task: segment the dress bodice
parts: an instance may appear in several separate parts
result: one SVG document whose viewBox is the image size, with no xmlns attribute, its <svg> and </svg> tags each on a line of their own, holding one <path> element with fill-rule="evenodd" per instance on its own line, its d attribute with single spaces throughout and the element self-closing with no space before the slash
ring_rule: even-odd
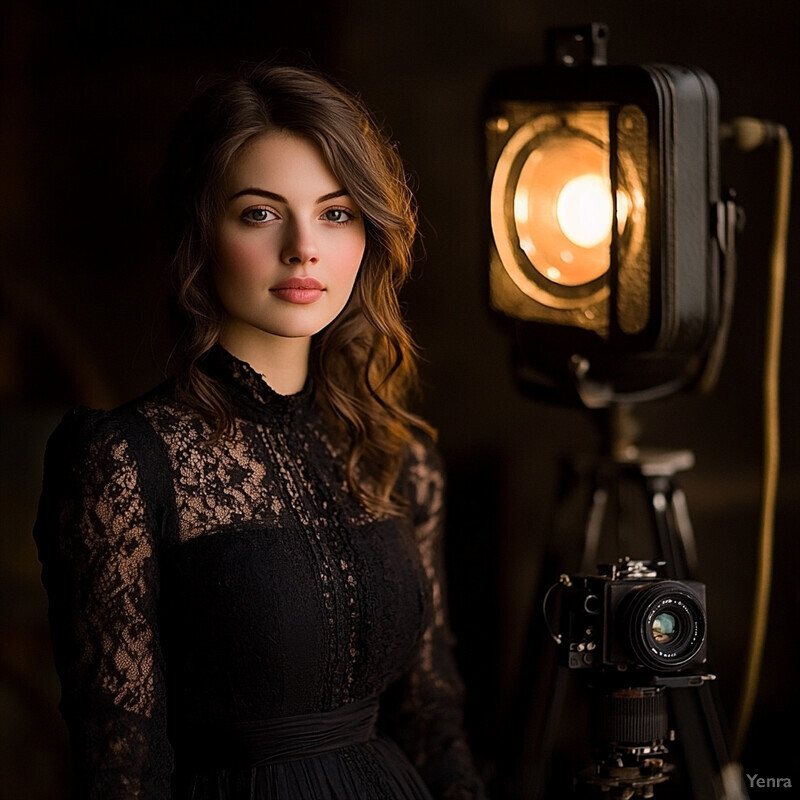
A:
<svg viewBox="0 0 800 800">
<path fill-rule="evenodd" d="M 97 797 L 167 797 L 173 771 L 227 767 L 216 746 L 231 731 L 263 721 L 336 710 L 347 704 L 379 698 L 381 724 L 402 747 L 435 793 L 455 785 L 476 786 L 460 727 L 461 686 L 453 662 L 441 580 L 442 466 L 432 442 L 421 433 L 409 446 L 397 491 L 408 500 L 408 515 L 377 520 L 347 490 L 343 454 L 329 435 L 310 382 L 297 395 L 279 396 L 248 366 L 217 346 L 202 367 L 225 391 L 233 410 L 234 430 L 214 441 L 208 424 L 169 383 L 120 410 L 107 412 L 79 409 L 68 414 L 49 442 L 36 536 L 50 599 L 55 654 L 64 689 L 62 706 L 87 782 L 101 762 L 109 785 Z M 464 789 L 463 797 L 477 797 L 476 789 Z"/>
</svg>

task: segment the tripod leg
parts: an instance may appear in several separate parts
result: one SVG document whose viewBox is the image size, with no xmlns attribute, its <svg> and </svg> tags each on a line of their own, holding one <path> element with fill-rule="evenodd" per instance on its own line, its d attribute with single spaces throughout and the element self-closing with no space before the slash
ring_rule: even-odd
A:
<svg viewBox="0 0 800 800">
<path fill-rule="evenodd" d="M 542 800 L 553 796 L 554 784 L 562 777 L 554 774 L 553 760 L 559 735 L 563 712 L 572 679 L 570 671 L 557 665 L 557 649 L 543 621 L 540 604 L 534 604 L 529 621 L 516 711 L 525 717 L 510 724 L 518 733 L 521 744 L 508 793 L 510 797 L 520 800 Z M 563 491 L 559 508 L 574 508 L 576 494 L 584 508 L 582 550 L 578 561 L 586 571 L 594 572 L 610 490 L 598 474 L 579 469 L 573 464 L 568 471 L 568 488 Z M 562 558 L 555 558 L 559 567 L 551 572 L 557 574 L 565 568 L 572 570 L 575 564 L 564 565 Z M 560 796 L 569 791 L 562 785 L 554 789 Z"/>
<path fill-rule="evenodd" d="M 670 479 L 664 475 L 658 477 L 646 479 L 646 489 L 649 495 L 653 517 L 654 526 L 662 559 L 666 562 L 666 573 L 670 578 L 679 579 L 687 577 L 687 559 L 685 551 L 683 537 L 677 534 L 673 516 L 672 499 L 673 494 Z"/>
<path fill-rule="evenodd" d="M 746 800 L 747 795 L 743 785 L 739 794 L 733 794 L 732 780 L 726 788 L 723 773 L 730 768 L 729 750 L 721 715 L 719 702 L 713 683 L 705 682 L 701 686 L 688 689 L 672 689 L 668 699 L 678 738 L 677 742 L 691 791 L 692 800 Z M 693 532 L 685 495 L 673 487 L 669 475 L 646 479 L 646 487 L 650 497 L 654 525 L 669 577 L 680 580 L 697 576 L 697 559 Z"/>
<path fill-rule="evenodd" d="M 699 563 L 693 529 L 689 515 L 688 504 L 684 492 L 674 487 L 672 491 L 671 503 L 675 522 L 674 526 L 681 539 L 687 570 L 687 576 L 691 577 L 697 575 L 699 570 Z"/>
<path fill-rule="evenodd" d="M 608 504 L 608 492 L 607 488 L 596 487 L 594 491 L 585 530 L 584 547 L 583 554 L 581 558 L 581 573 L 586 574 L 593 572 L 596 566 L 602 527 Z"/>
<path fill-rule="evenodd" d="M 523 792 L 521 796 L 529 800 L 543 800 L 550 777 L 550 760 L 564 704 L 567 686 L 568 677 L 563 669 L 556 667 L 551 684 L 549 698 L 543 726 L 540 745 L 536 748 L 531 747 L 530 751 L 535 754 L 524 762 L 522 777 Z"/>
<path fill-rule="evenodd" d="M 678 736 L 677 743 L 681 751 L 681 758 L 691 790 L 691 800 L 746 800 L 747 794 L 743 786 L 739 786 L 737 794 L 735 787 L 725 786 L 724 774 L 730 767 L 727 744 L 719 717 L 717 701 L 711 684 L 706 683 L 698 687 L 683 689 L 671 689 L 668 700 Z"/>
</svg>

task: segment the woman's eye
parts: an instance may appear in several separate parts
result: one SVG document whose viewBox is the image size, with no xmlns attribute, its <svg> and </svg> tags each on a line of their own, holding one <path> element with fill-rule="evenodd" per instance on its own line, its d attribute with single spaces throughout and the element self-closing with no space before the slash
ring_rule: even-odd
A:
<svg viewBox="0 0 800 800">
<path fill-rule="evenodd" d="M 276 214 L 267 208 L 263 207 L 257 207 L 253 208 L 247 209 L 242 213 L 242 219 L 246 222 L 253 224 L 263 223 L 271 220 L 277 218 Z"/>
<path fill-rule="evenodd" d="M 355 219 L 355 214 L 347 209 L 341 208 L 334 208 L 324 211 L 323 218 L 327 221 L 336 224 L 343 224 L 352 220 Z"/>
</svg>

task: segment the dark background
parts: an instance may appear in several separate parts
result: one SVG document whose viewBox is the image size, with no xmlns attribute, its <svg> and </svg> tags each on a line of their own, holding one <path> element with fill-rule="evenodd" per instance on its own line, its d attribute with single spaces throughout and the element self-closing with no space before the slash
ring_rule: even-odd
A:
<svg viewBox="0 0 800 800">
<path fill-rule="evenodd" d="M 31 535 L 45 439 L 64 411 L 77 403 L 109 408 L 161 381 L 168 350 L 164 276 L 148 214 L 148 195 L 171 122 L 201 76 L 246 61 L 277 57 L 320 67 L 362 95 L 397 140 L 418 192 L 425 255 L 405 296 L 413 329 L 425 355 L 423 412 L 437 427 L 450 474 L 448 557 L 453 623 L 468 694 L 468 726 L 478 762 L 498 798 L 512 798 L 520 689 L 534 685 L 538 668 L 521 665 L 526 626 L 538 592 L 556 577 L 543 565 L 551 534 L 560 461 L 598 445 L 588 414 L 525 398 L 515 387 L 510 366 L 510 341 L 487 304 L 486 214 L 480 105 L 483 88 L 497 69 L 542 61 L 544 31 L 553 26 L 600 20 L 610 26 L 609 63 L 684 62 L 706 68 L 719 86 L 722 119 L 745 114 L 782 123 L 798 138 L 798 16 L 786 1 L 686 0 L 623 2 L 514 0 L 394 3 L 359 0 L 287 4 L 249 3 L 42 3 L 7 0 L 0 9 L 0 594 L 0 796 L 14 798 L 61 800 L 66 782 L 66 739 L 56 709 L 58 686 L 50 662 L 44 594 Z M 689 500 L 708 599 L 714 673 L 723 716 L 734 719 L 741 688 L 755 577 L 761 468 L 761 382 L 775 155 L 769 148 L 746 154 L 723 151 L 723 184 L 734 187 L 748 220 L 739 240 L 739 277 L 731 337 L 720 381 L 711 395 L 679 395 L 638 408 L 643 444 L 691 449 L 697 464 L 678 478 Z M 795 226 L 789 240 L 782 388 L 782 467 L 777 512 L 771 614 L 760 688 L 742 763 L 746 773 L 800 782 L 796 752 L 799 478 L 798 422 L 800 337 L 793 313 L 800 297 Z M 563 725 L 580 739 L 585 720 L 570 707 Z"/>
</svg>

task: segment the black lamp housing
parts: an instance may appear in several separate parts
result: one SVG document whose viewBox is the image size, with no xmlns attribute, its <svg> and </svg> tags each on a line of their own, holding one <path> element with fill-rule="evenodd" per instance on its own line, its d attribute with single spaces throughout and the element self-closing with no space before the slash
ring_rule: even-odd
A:
<svg viewBox="0 0 800 800">
<path fill-rule="evenodd" d="M 718 95 L 714 81 L 701 69 L 672 65 L 606 66 L 605 62 L 606 27 L 595 24 L 550 32 L 548 42 L 549 64 L 506 71 L 492 79 L 485 97 L 485 137 L 491 204 L 490 291 L 492 308 L 515 320 L 515 365 L 519 380 L 531 392 L 552 400 L 595 407 L 652 399 L 697 384 L 720 335 L 723 313 L 720 253 L 724 249 L 726 204 L 720 201 Z"/>
</svg>

